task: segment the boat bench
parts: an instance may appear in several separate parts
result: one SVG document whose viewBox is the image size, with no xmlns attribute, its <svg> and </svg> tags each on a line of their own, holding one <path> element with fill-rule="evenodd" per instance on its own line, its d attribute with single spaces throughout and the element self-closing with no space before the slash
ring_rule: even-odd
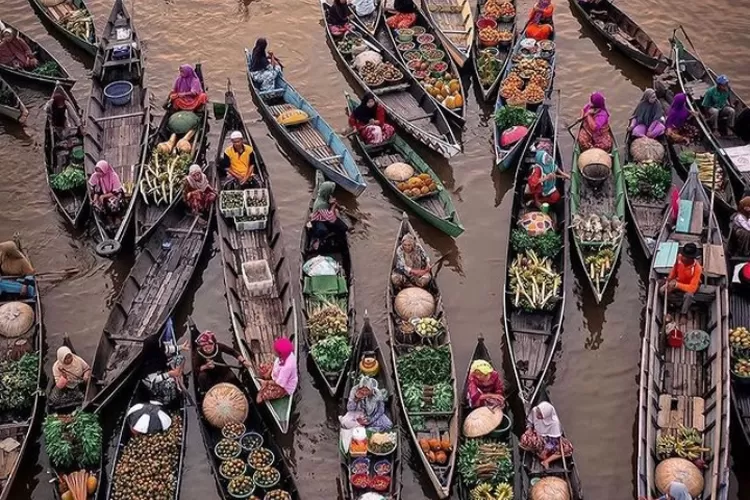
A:
<svg viewBox="0 0 750 500">
<path fill-rule="evenodd" d="M 659 409 L 657 417 L 657 424 L 659 428 L 659 433 L 676 434 L 679 430 L 680 426 L 692 427 L 703 433 L 705 429 L 705 400 L 701 397 L 679 396 L 673 396 L 669 394 L 661 394 L 659 397 Z M 664 388 L 668 390 L 671 388 Z"/>
<path fill-rule="evenodd" d="M 723 245 L 718 245 L 706 244 L 702 245 L 698 245 L 701 254 L 700 259 L 701 259 L 705 276 L 710 277 L 719 278 L 727 275 L 726 262 Z M 680 249 L 686 241 L 679 242 L 675 241 L 667 241 L 659 244 L 654 256 L 653 267 L 656 272 L 662 274 L 668 274 L 671 270 L 675 263 Z"/>
</svg>

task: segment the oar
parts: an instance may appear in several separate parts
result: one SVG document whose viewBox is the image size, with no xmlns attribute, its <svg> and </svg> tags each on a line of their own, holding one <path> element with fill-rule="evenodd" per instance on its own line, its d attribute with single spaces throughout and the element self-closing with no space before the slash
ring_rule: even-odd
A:
<svg viewBox="0 0 750 500">
<path fill-rule="evenodd" d="M 446 258 L 456 252 L 454 248 L 437 259 L 428 269 L 431 271 L 434 269 L 436 270 L 433 273 L 433 280 L 438 272 L 442 269 L 442 265 Z"/>
<path fill-rule="evenodd" d="M 568 132 L 574 140 L 576 139 L 575 135 L 572 133 L 571 129 L 576 126 L 578 125 L 585 119 L 586 115 L 584 115 L 578 119 L 573 123 L 566 128 Z"/>
<path fill-rule="evenodd" d="M 716 83 L 711 73 L 699 54 L 697 49 L 693 43 L 690 37 L 682 25 L 680 24 L 679 29 L 684 35 L 687 41 L 690 45 L 697 59 L 703 66 L 705 71 L 708 75 L 711 80 L 714 84 Z M 679 63 L 679 60 L 676 62 Z"/>
<path fill-rule="evenodd" d="M 558 134 L 557 132 L 558 128 L 558 124 L 560 112 L 561 90 L 557 89 L 557 100 L 558 98 L 556 109 L 556 113 L 554 125 L 554 132 L 552 153 L 553 161 L 556 161 Z M 560 167 L 563 168 L 562 164 Z"/>
</svg>

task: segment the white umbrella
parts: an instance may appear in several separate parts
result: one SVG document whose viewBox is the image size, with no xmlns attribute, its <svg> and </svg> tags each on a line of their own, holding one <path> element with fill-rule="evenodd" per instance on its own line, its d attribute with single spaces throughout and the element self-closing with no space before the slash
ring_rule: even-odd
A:
<svg viewBox="0 0 750 500">
<path fill-rule="evenodd" d="M 172 422 L 170 416 L 163 411 L 160 403 L 153 401 L 148 403 L 140 403 L 136 404 L 129 409 L 126 416 L 129 427 L 135 431 L 142 434 L 151 434 L 164 431 L 168 429 Z"/>
</svg>

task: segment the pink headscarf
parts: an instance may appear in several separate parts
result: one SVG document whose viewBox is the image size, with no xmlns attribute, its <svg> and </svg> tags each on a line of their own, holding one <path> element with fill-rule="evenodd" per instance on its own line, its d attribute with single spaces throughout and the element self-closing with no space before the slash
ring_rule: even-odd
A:
<svg viewBox="0 0 750 500">
<path fill-rule="evenodd" d="M 274 341 L 274 350 L 278 356 L 281 362 L 285 361 L 294 350 L 294 346 L 292 342 L 287 338 L 279 338 Z"/>
<path fill-rule="evenodd" d="M 122 189 L 122 185 L 118 175 L 106 160 L 100 160 L 95 167 L 95 171 L 91 176 L 88 183 L 93 187 L 98 187 L 102 194 L 112 193 Z"/>
<path fill-rule="evenodd" d="M 180 76 L 178 76 L 174 83 L 173 92 L 182 93 L 191 92 L 195 94 L 199 94 L 203 93 L 203 89 L 200 80 L 192 66 L 185 64 L 180 66 Z"/>
<path fill-rule="evenodd" d="M 597 131 L 608 124 L 610 116 L 606 108 L 605 98 L 601 92 L 593 92 L 590 97 L 590 101 L 583 109 L 584 114 L 592 109 L 596 109 L 597 111 L 594 116 Z"/>
<path fill-rule="evenodd" d="M 215 334 L 211 331 L 207 330 L 199 335 L 196 339 L 196 344 L 200 347 L 204 347 L 216 344 L 216 339 Z"/>
</svg>

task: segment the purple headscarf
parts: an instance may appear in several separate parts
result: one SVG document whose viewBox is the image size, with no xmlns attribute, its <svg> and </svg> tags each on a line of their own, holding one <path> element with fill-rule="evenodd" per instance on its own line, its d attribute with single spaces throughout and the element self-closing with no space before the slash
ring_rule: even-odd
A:
<svg viewBox="0 0 750 500">
<path fill-rule="evenodd" d="M 665 123 L 666 128 L 674 128 L 679 129 L 684 125 L 690 116 L 690 111 L 687 106 L 687 96 L 683 93 L 677 93 L 675 96 L 667 114 L 666 125 Z"/>
<path fill-rule="evenodd" d="M 596 132 L 608 124 L 610 116 L 606 107 L 605 98 L 603 94 L 599 92 L 593 92 L 590 97 L 590 101 L 583 109 L 584 115 L 594 108 L 598 110 L 593 116 L 596 124 Z"/>
<path fill-rule="evenodd" d="M 173 92 L 180 93 L 185 93 L 190 92 L 194 94 L 203 94 L 203 89 L 200 80 L 192 66 L 185 64 L 180 66 L 180 74 L 174 83 Z M 184 72 L 185 76 L 182 76 Z"/>
</svg>

